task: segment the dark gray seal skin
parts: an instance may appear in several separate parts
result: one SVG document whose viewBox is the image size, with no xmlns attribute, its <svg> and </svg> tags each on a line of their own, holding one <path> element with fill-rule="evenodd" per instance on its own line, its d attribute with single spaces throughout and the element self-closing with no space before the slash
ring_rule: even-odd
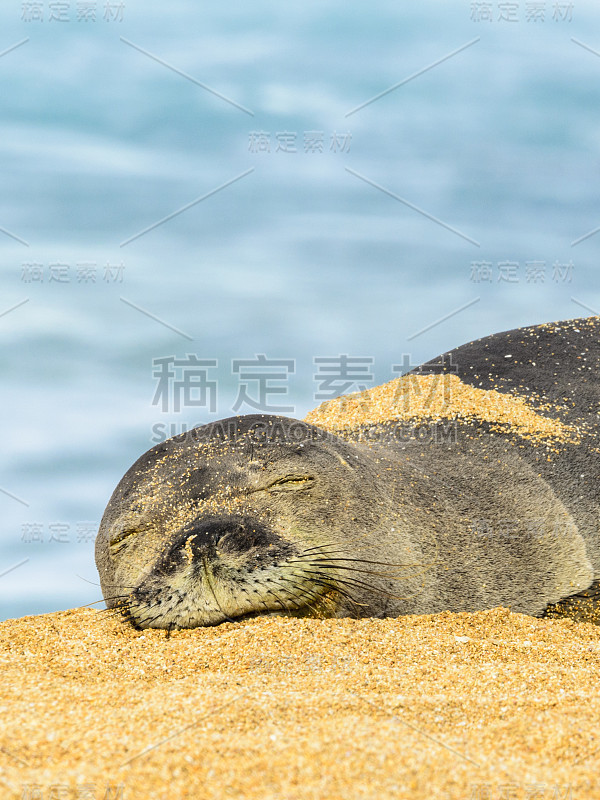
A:
<svg viewBox="0 0 600 800">
<path fill-rule="evenodd" d="M 451 371 L 475 387 L 531 398 L 539 413 L 585 430 L 579 441 L 548 445 L 521 437 L 509 424 L 504 431 L 480 421 L 456 422 L 456 437 L 422 436 L 427 420 L 404 437 L 393 422 L 362 426 L 336 434 L 297 420 L 269 415 L 247 415 L 205 425 L 153 447 L 128 470 L 109 500 L 96 541 L 96 559 L 105 601 L 138 628 L 176 629 L 210 625 L 262 614 L 333 617 L 388 616 L 483 609 L 501 605 L 533 616 L 560 613 L 595 621 L 600 566 L 598 433 L 600 345 L 598 317 L 524 328 L 495 335 L 462 346 L 414 371 L 422 373 Z"/>
</svg>

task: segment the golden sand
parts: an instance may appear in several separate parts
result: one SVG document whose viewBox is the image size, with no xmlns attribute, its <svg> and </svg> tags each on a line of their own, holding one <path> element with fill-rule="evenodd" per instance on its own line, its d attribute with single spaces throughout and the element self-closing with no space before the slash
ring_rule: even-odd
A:
<svg viewBox="0 0 600 800">
<path fill-rule="evenodd" d="M 508 430 L 522 437 L 538 442 L 544 441 L 579 442 L 580 434 L 576 427 L 542 415 L 539 409 L 534 408 L 526 399 L 497 391 L 479 389 L 464 383 L 455 374 L 436 374 L 432 375 L 406 375 L 372 389 L 339 397 L 323 403 L 305 417 L 305 421 L 330 431 L 349 431 L 361 426 L 396 420 L 411 422 L 429 422 L 443 420 L 483 421 L 492 423 L 492 430 Z"/>
<path fill-rule="evenodd" d="M 600 798 L 600 698 L 596 683 L 600 667 L 600 629 L 568 620 L 539 620 L 496 609 L 489 611 L 380 620 L 325 620 L 272 617 L 173 633 L 169 639 L 160 630 L 137 631 L 105 613 L 77 610 L 0 622 L 2 673 L 0 765 L 0 796 L 5 799 L 134 800 L 231 797 L 264 800 L 387 798 L 490 800 L 590 800 Z"/>
</svg>

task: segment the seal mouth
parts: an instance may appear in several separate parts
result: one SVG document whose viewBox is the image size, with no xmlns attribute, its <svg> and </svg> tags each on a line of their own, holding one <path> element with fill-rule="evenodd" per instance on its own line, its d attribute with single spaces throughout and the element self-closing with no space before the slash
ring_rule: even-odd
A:
<svg viewBox="0 0 600 800">
<path fill-rule="evenodd" d="M 168 550 L 162 553 L 141 581 L 122 602 L 121 610 L 128 621 L 138 628 L 154 627 L 172 629 L 198 627 L 265 616 L 313 617 L 325 616 L 326 605 L 331 608 L 333 585 L 316 585 L 310 574 L 304 574 L 300 568 L 298 547 L 264 522 L 248 516 L 214 516 L 193 521 L 172 538 Z"/>
<path fill-rule="evenodd" d="M 314 585 L 309 588 L 311 603 L 294 605 L 294 592 L 286 591 L 282 579 L 278 595 L 270 598 L 266 587 L 261 595 L 256 591 L 255 603 L 264 603 L 267 607 L 263 610 L 255 606 L 247 609 L 240 608 L 244 602 L 249 605 L 248 598 L 240 595 L 234 599 L 237 608 L 230 607 L 219 600 L 218 590 L 212 593 L 215 602 L 210 602 L 210 592 L 196 595 L 177 593 L 171 591 L 159 593 L 149 591 L 147 587 L 139 587 L 117 605 L 123 617 L 137 629 L 156 628 L 171 630 L 200 627 L 210 627 L 226 622 L 241 622 L 261 617 L 320 618 L 332 615 L 325 610 L 327 602 L 331 603 L 333 590 L 319 595 Z M 268 606 L 269 601 L 273 607 Z"/>
</svg>

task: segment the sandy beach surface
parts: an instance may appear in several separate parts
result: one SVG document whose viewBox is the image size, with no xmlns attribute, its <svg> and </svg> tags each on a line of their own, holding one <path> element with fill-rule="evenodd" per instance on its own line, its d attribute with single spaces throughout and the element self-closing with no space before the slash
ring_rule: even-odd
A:
<svg viewBox="0 0 600 800">
<path fill-rule="evenodd" d="M 1 693 L 0 795 L 25 800 L 133 800 L 226 797 L 289 800 L 368 798 L 458 798 L 466 800 L 583 800 L 600 797 L 600 691 L 600 627 L 563 619 L 536 619 L 501 610 L 388 619 L 296 619 L 274 616 L 167 634 L 158 630 L 137 631 L 109 613 L 80 609 L 1 622 Z"/>
</svg>

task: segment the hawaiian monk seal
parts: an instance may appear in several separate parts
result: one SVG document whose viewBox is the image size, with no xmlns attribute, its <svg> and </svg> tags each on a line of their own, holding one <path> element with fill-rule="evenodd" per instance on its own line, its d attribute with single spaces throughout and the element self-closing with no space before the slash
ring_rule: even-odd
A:
<svg viewBox="0 0 600 800">
<path fill-rule="evenodd" d="M 135 626 L 171 629 L 209 625 L 259 614 L 342 616 L 390 616 L 443 611 L 471 611 L 500 605 L 534 616 L 560 612 L 593 620 L 600 606 L 596 594 L 600 572 L 598 412 L 600 408 L 600 317 L 511 330 L 464 345 L 383 386 L 322 404 L 303 421 L 268 415 L 235 417 L 199 427 L 153 447 L 132 466 L 116 488 L 104 514 L 96 542 L 96 559 L 106 606 L 118 608 Z"/>
</svg>

